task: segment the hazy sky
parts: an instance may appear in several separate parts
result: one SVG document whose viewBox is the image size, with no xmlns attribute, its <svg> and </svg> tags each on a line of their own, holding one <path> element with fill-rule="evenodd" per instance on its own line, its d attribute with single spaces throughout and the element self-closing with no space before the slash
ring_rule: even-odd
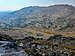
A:
<svg viewBox="0 0 75 56">
<path fill-rule="evenodd" d="M 11 10 L 11 11 L 20 9 L 24 7 L 31 6 L 46 6 L 58 4 L 67 4 L 74 5 L 75 7 L 75 0 L 0 0 L 0 11 L 4 11 Z"/>
</svg>

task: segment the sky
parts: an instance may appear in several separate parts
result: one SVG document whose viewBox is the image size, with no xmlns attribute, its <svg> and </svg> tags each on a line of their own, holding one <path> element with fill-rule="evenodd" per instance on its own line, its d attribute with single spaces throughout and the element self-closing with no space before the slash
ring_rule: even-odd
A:
<svg viewBox="0 0 75 56">
<path fill-rule="evenodd" d="M 67 4 L 75 6 L 75 0 L 0 0 L 0 11 L 13 11 L 18 10 L 24 7 L 33 6 L 47 6 L 59 4 Z"/>
</svg>

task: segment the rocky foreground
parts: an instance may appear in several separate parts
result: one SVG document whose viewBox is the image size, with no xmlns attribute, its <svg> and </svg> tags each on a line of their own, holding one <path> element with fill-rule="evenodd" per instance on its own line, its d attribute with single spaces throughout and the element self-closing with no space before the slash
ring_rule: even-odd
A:
<svg viewBox="0 0 75 56">
<path fill-rule="evenodd" d="M 40 38 L 36 38 L 32 36 L 26 37 L 22 39 L 13 39 L 9 36 L 8 35 L 4 35 L 0 34 L 0 56 L 75 56 L 75 38 L 73 37 L 64 37 L 61 35 L 55 35 L 51 37 L 50 37 L 47 39 Z"/>
<path fill-rule="evenodd" d="M 2 34 L 4 35 L 0 34 L 0 56 L 26 56 L 26 52 L 20 47 L 18 46 L 12 38 L 7 35 Z"/>
<path fill-rule="evenodd" d="M 22 48 L 18 47 L 15 43 L 7 41 L 0 41 L 0 56 L 25 56 L 26 54 Z"/>
</svg>

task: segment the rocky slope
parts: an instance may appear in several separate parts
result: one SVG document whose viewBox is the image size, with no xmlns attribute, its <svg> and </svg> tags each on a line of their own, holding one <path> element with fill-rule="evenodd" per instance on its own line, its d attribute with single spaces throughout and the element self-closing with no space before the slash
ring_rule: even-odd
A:
<svg viewBox="0 0 75 56">
<path fill-rule="evenodd" d="M 1 22 L 0 27 L 4 28 L 7 27 L 5 28 L 11 27 L 15 27 L 13 26 L 20 27 L 27 27 L 31 28 L 29 27 L 34 28 L 47 28 L 52 30 L 56 30 L 57 32 L 57 30 L 62 31 L 69 31 L 67 30 L 71 31 L 75 31 L 75 7 L 70 5 L 55 5 L 51 6 L 45 7 L 34 6 L 26 7 L 21 9 L 17 11 L 12 12 L 4 17 L 3 18 L 7 20 L 1 20 L 2 24 Z"/>
</svg>

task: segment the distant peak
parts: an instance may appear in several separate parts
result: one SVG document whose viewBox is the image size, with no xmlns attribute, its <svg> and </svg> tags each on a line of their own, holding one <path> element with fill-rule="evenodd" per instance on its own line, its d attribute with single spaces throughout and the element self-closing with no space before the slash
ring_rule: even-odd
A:
<svg viewBox="0 0 75 56">
<path fill-rule="evenodd" d="M 55 5 L 52 5 L 47 7 L 58 6 L 63 6 L 74 7 L 74 6 L 66 4 L 59 4 Z"/>
</svg>

